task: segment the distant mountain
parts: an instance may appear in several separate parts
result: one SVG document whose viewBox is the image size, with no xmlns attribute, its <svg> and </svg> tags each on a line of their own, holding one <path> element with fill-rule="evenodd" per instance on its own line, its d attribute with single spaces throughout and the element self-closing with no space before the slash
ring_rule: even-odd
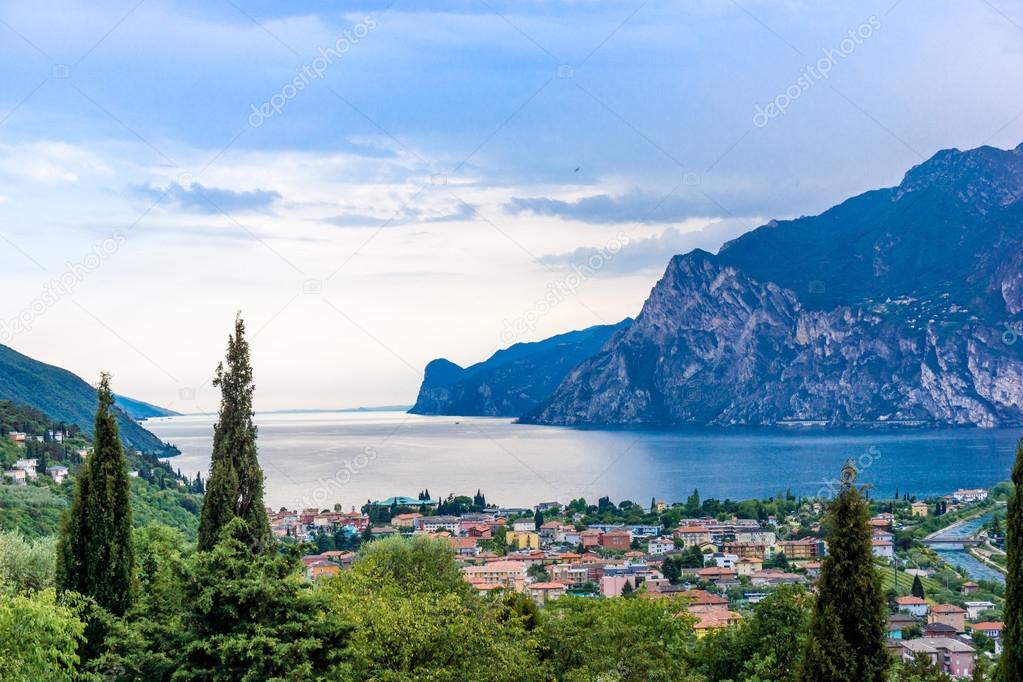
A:
<svg viewBox="0 0 1023 682">
<path fill-rule="evenodd" d="M 1008 151 L 985 147 L 967 151 L 945 150 L 908 172 L 897 187 L 866 192 L 817 216 L 771 222 L 726 244 L 717 255 L 696 251 L 673 258 L 632 326 L 570 372 L 549 398 L 522 421 L 549 424 L 674 424 L 759 425 L 815 423 L 837 426 L 884 423 L 996 426 L 1021 424 L 1023 413 L 1023 147 Z"/>
<path fill-rule="evenodd" d="M 8 400 L 40 410 L 51 418 L 78 425 L 85 433 L 92 435 L 97 404 L 96 391 L 91 385 L 69 371 L 43 363 L 23 355 L 4 345 L 0 345 L 0 400 Z M 154 435 L 142 427 L 123 410 L 119 409 L 117 415 L 122 441 L 144 453 L 164 456 L 178 453 L 176 448 L 162 442 Z"/>
<path fill-rule="evenodd" d="M 170 416 L 180 416 L 180 413 L 145 402 L 120 395 L 115 394 L 115 405 L 137 421 L 141 421 L 150 418 Z"/>
<path fill-rule="evenodd" d="M 632 321 L 627 319 L 617 324 L 596 326 L 555 336 L 539 342 L 519 343 L 498 351 L 486 360 L 464 368 L 445 359 L 432 360 L 427 366 L 417 400 L 409 413 L 429 415 L 492 416 L 517 417 L 534 408 L 550 395 L 570 370 L 584 360 L 592 356 L 617 332 L 628 328 Z"/>
</svg>

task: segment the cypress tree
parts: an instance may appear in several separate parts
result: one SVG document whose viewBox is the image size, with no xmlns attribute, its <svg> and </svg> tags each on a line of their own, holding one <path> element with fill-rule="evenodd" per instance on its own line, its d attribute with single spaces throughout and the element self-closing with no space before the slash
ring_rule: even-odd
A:
<svg viewBox="0 0 1023 682">
<path fill-rule="evenodd" d="M 64 516 L 58 541 L 56 573 L 58 587 L 62 591 L 70 590 L 94 598 L 97 604 L 120 616 L 130 607 L 132 600 L 131 590 L 134 561 L 132 542 L 132 517 L 130 503 L 130 481 L 115 414 L 112 410 L 114 399 L 110 386 L 110 375 L 103 373 L 100 382 L 92 453 L 78 472 L 72 506 Z"/>
<path fill-rule="evenodd" d="M 1023 438 L 1017 444 L 1016 457 L 1012 472 L 1012 479 L 1014 490 L 1008 502 L 1005 524 L 1007 559 L 1004 613 L 1003 650 L 996 672 L 995 679 L 1001 682 L 1010 682 L 1023 679 L 1023 550 L 1023 500 L 1020 496 L 1020 491 L 1023 487 Z"/>
<path fill-rule="evenodd" d="M 886 606 L 879 573 L 874 567 L 868 505 L 855 485 L 856 469 L 848 462 L 842 471 L 842 487 L 827 513 L 828 552 L 823 562 L 817 598 L 799 676 L 802 682 L 883 682 L 890 660 L 885 643 Z"/>
<path fill-rule="evenodd" d="M 925 590 L 920 579 L 919 575 L 915 575 L 914 578 L 911 589 L 911 595 L 920 599 L 925 599 Z"/>
<path fill-rule="evenodd" d="M 274 545 L 263 501 L 264 477 L 258 462 L 256 443 L 257 429 L 253 422 L 252 397 L 254 390 L 248 344 L 244 337 L 244 323 L 239 314 L 235 319 L 235 333 L 229 336 L 226 363 L 218 365 L 213 384 L 221 389 L 221 401 L 218 420 L 214 428 L 213 450 L 200 522 L 198 548 L 202 551 L 211 550 L 216 544 L 221 531 L 234 517 L 244 520 L 248 530 L 250 550 L 257 554 L 273 551 Z"/>
</svg>

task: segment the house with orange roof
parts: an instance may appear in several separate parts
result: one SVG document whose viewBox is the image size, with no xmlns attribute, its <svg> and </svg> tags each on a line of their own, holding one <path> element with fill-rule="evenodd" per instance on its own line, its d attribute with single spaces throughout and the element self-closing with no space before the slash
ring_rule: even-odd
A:
<svg viewBox="0 0 1023 682">
<path fill-rule="evenodd" d="M 525 583 L 527 568 L 525 563 L 518 561 L 499 560 L 486 563 L 481 566 L 468 566 L 461 569 L 465 577 L 470 580 L 476 578 L 488 584 L 502 586 L 517 592 L 522 592 Z"/>
<path fill-rule="evenodd" d="M 918 618 L 922 618 L 927 616 L 929 611 L 929 603 L 923 599 L 913 596 L 900 597 L 895 600 L 897 610 L 903 613 L 906 613 Z"/>
<path fill-rule="evenodd" d="M 565 595 L 566 585 L 559 582 L 537 582 L 528 585 L 526 589 L 530 597 L 532 597 L 538 606 L 543 606 L 552 601 L 556 600 Z"/>
</svg>

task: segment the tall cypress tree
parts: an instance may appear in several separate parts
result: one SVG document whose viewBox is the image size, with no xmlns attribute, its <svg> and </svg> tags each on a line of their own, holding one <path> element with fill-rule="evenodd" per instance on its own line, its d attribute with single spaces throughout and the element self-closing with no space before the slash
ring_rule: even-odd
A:
<svg viewBox="0 0 1023 682">
<path fill-rule="evenodd" d="M 881 575 L 874 567 L 868 506 L 855 484 L 856 470 L 850 462 L 843 467 L 841 489 L 827 512 L 828 552 L 823 561 L 816 602 L 799 677 L 802 682 L 883 682 L 890 661 L 885 642 L 886 603 L 881 587 Z"/>
<path fill-rule="evenodd" d="M 263 501 L 264 477 L 258 462 L 256 443 L 257 430 L 253 422 L 252 397 L 254 390 L 248 344 L 244 337 L 244 323 L 239 314 L 236 318 L 234 334 L 229 336 L 225 369 L 223 362 L 218 365 L 213 385 L 221 388 L 221 401 L 218 421 L 214 428 L 213 451 L 200 522 L 198 545 L 200 550 L 207 551 L 214 548 L 221 530 L 234 518 L 240 518 L 247 523 L 250 535 L 248 544 L 254 553 L 270 552 L 275 548 Z"/>
<path fill-rule="evenodd" d="M 1005 591 L 1003 645 L 1003 652 L 997 668 L 995 679 L 1001 682 L 1011 682 L 1023 679 L 1023 499 L 1019 493 L 1023 488 L 1023 438 L 1017 444 L 1016 457 L 1012 472 L 1012 479 L 1014 490 L 1008 502 L 1005 524 L 1007 561 L 1006 567 L 1007 571 Z"/>
<path fill-rule="evenodd" d="M 914 578 L 911 589 L 911 595 L 920 599 L 925 599 L 926 593 L 923 585 L 920 579 L 919 575 L 915 575 Z"/>
<path fill-rule="evenodd" d="M 62 591 L 71 590 L 94 598 L 98 604 L 118 615 L 123 614 L 132 603 L 131 585 L 134 563 L 133 549 L 131 544 L 132 518 L 130 503 L 130 481 L 113 406 L 114 399 L 110 386 L 110 375 L 103 373 L 98 390 L 98 403 L 92 453 L 78 472 L 71 509 L 63 518 L 57 549 L 57 584 Z"/>
</svg>

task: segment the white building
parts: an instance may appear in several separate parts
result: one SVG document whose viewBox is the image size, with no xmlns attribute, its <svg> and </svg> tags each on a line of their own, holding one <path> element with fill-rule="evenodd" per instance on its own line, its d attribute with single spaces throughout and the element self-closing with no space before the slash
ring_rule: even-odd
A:
<svg viewBox="0 0 1023 682">
<path fill-rule="evenodd" d="M 970 503 L 983 501 L 987 499 L 988 495 L 988 491 L 984 489 L 959 489 L 950 496 L 954 502 L 961 503 Z"/>
<path fill-rule="evenodd" d="M 46 468 L 46 473 L 58 484 L 62 483 L 68 475 L 68 468 L 63 466 L 58 465 L 56 466 L 51 466 Z"/>
<path fill-rule="evenodd" d="M 37 476 L 38 459 L 33 458 L 27 459 L 20 459 L 16 461 L 13 468 L 25 471 L 26 475 L 30 480 L 34 480 Z"/>
<path fill-rule="evenodd" d="M 712 557 L 717 568 L 728 569 L 734 569 L 736 564 L 739 560 L 738 555 L 726 553 L 715 553 Z"/>
<path fill-rule="evenodd" d="M 4 470 L 3 475 L 5 480 L 10 480 L 11 483 L 17 485 L 27 485 L 27 479 L 26 472 L 20 469 Z"/>
<path fill-rule="evenodd" d="M 513 522 L 513 530 L 517 532 L 536 532 L 536 527 L 535 520 L 531 518 L 526 518 L 524 519 L 520 519 Z"/>
<path fill-rule="evenodd" d="M 666 553 L 675 549 L 675 545 L 673 539 L 669 537 L 659 537 L 650 540 L 648 547 L 648 553 L 652 555 L 661 555 Z"/>
<path fill-rule="evenodd" d="M 996 605 L 989 601 L 968 601 L 964 603 L 967 613 L 967 619 L 973 621 L 980 618 L 981 613 L 994 609 Z"/>
</svg>

